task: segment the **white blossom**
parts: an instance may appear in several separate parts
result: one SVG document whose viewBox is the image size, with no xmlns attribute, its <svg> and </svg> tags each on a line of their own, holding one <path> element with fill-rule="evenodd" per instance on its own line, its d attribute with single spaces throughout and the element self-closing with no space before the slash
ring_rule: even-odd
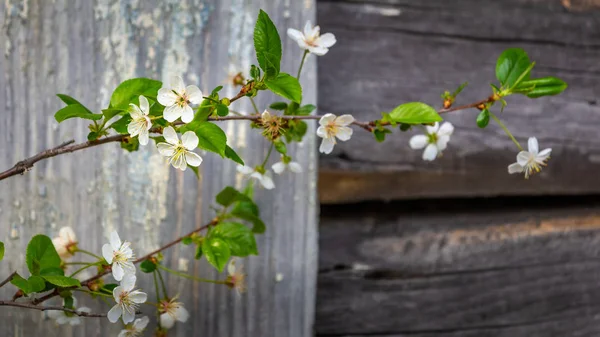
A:
<svg viewBox="0 0 600 337">
<path fill-rule="evenodd" d="M 508 171 L 510 174 L 517 173 L 524 173 L 527 180 L 530 175 L 541 171 L 541 166 L 546 166 L 546 162 L 549 160 L 552 149 L 550 147 L 539 152 L 539 145 L 537 139 L 531 136 L 528 140 L 528 151 L 520 151 L 516 158 L 518 161 L 508 166 Z"/>
<path fill-rule="evenodd" d="M 138 136 L 140 145 L 147 145 L 149 140 L 149 131 L 152 125 L 152 123 L 149 117 L 149 112 L 150 108 L 148 100 L 143 96 L 139 96 L 139 106 L 132 103 L 130 105 L 130 115 L 132 119 L 128 126 L 127 130 L 131 137 Z"/>
<path fill-rule="evenodd" d="M 168 301 L 164 301 L 160 303 L 159 311 L 161 312 L 160 317 L 160 324 L 162 328 L 167 329 L 172 328 L 176 321 L 182 322 L 186 322 L 189 318 L 189 314 L 181 302 L 176 302 L 176 297 Z"/>
<path fill-rule="evenodd" d="M 415 135 L 410 139 L 409 144 L 412 149 L 421 149 L 425 148 L 422 158 L 426 161 L 432 161 L 438 157 L 446 148 L 454 129 L 453 125 L 447 121 L 440 126 L 437 121 L 433 126 L 426 126 L 426 135 Z"/>
<path fill-rule="evenodd" d="M 149 322 L 149 318 L 145 315 L 144 317 L 136 319 L 135 319 L 133 323 L 122 330 L 121 331 L 118 335 L 118 337 L 136 337 L 141 336 L 143 332 L 147 326 Z"/>
<path fill-rule="evenodd" d="M 59 231 L 58 236 L 52 239 L 53 244 L 57 252 L 61 259 L 65 260 L 73 256 L 77 248 L 77 240 L 76 235 L 71 227 L 62 227 Z"/>
<path fill-rule="evenodd" d="M 169 161 L 172 166 L 185 172 L 187 165 L 198 167 L 202 162 L 202 158 L 197 154 L 193 150 L 198 146 L 199 140 L 198 136 L 192 131 L 188 131 L 183 134 L 180 141 L 175 130 L 170 125 L 163 130 L 163 135 L 167 143 L 162 142 L 157 144 L 158 151 L 162 155 L 168 157 Z"/>
<path fill-rule="evenodd" d="M 108 264 L 110 264 L 112 268 L 112 273 L 115 280 L 120 281 L 126 276 L 124 275 L 135 274 L 135 267 L 133 263 L 134 257 L 132 249 L 130 247 L 131 243 L 126 241 L 122 243 L 117 232 L 113 231 L 110 235 L 110 244 L 104 244 L 102 248 L 102 254 Z"/>
<path fill-rule="evenodd" d="M 183 79 L 178 76 L 171 77 L 169 85 L 163 84 L 163 88 L 159 89 L 157 99 L 159 103 L 165 107 L 163 114 L 164 119 L 171 123 L 181 117 L 181 119 L 184 123 L 188 123 L 192 121 L 194 117 L 194 112 L 190 105 L 202 103 L 203 95 L 200 89 L 195 85 L 184 86 Z"/>
<path fill-rule="evenodd" d="M 346 141 L 350 139 L 354 131 L 348 126 L 354 122 L 354 117 L 348 114 L 343 115 L 338 117 L 330 113 L 323 115 L 319 121 L 320 126 L 317 130 L 317 135 L 323 139 L 319 148 L 319 152 L 327 154 L 331 153 L 336 142 L 336 138 L 342 141 Z"/>
<path fill-rule="evenodd" d="M 59 325 L 68 324 L 72 326 L 81 324 L 81 317 L 74 313 L 62 311 L 63 310 L 48 310 L 48 317 L 54 320 Z M 76 299 L 73 297 L 73 307 L 76 311 L 81 312 L 90 313 L 91 309 L 87 307 L 83 307 L 79 308 L 76 307 L 77 303 Z M 64 307 L 64 301 L 63 304 Z"/>
<path fill-rule="evenodd" d="M 268 172 L 261 168 L 260 169 L 253 168 L 248 166 L 238 165 L 237 167 L 237 171 L 242 174 L 250 178 L 257 180 L 264 188 L 269 190 L 275 188 L 274 183 Z M 259 172 L 262 170 L 263 172 Z"/>
<path fill-rule="evenodd" d="M 296 173 L 300 173 L 302 172 L 302 168 L 300 164 L 296 162 L 292 161 L 288 158 L 282 157 L 282 160 L 272 165 L 272 167 L 273 171 L 277 174 L 281 174 L 285 171 L 288 170 L 291 172 Z"/>
<path fill-rule="evenodd" d="M 243 294 L 246 290 L 245 274 L 243 271 L 243 266 L 237 267 L 236 264 L 237 259 L 232 258 L 228 265 L 227 271 L 229 275 L 226 282 L 229 287 L 237 290 L 238 294 Z"/>
<path fill-rule="evenodd" d="M 107 316 L 110 322 L 115 323 L 122 315 L 123 323 L 127 324 L 134 321 L 136 311 L 139 304 L 147 302 L 147 294 L 138 290 L 134 290 L 136 281 L 136 276 L 132 274 L 126 274 L 123 278 L 119 286 L 115 287 L 113 291 L 113 296 L 117 304 L 108 312 Z"/>
<path fill-rule="evenodd" d="M 304 28 L 304 32 L 290 28 L 287 31 L 288 36 L 297 42 L 299 47 L 312 53 L 319 56 L 325 55 L 328 51 L 336 42 L 335 36 L 331 33 L 320 35 L 320 26 L 315 26 L 313 27 L 310 21 L 307 21 Z"/>
</svg>

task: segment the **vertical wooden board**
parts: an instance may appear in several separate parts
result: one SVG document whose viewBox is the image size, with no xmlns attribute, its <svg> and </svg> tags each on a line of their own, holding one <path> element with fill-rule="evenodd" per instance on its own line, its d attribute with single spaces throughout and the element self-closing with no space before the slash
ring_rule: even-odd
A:
<svg viewBox="0 0 600 337">
<path fill-rule="evenodd" d="M 302 53 L 284 34 L 288 27 L 301 27 L 306 19 L 314 19 L 314 1 L 248 1 L 244 0 L 210 1 L 191 0 L 174 2 L 158 1 L 25 1 L 9 0 L 0 6 L 0 42 L 3 52 L 0 62 L 0 100 L 3 105 L 0 124 L 0 169 L 6 169 L 21 159 L 71 138 L 83 141 L 87 134 L 84 122 L 67 121 L 58 126 L 52 117 L 61 105 L 54 93 L 70 93 L 95 111 L 107 105 L 113 89 L 124 79 L 141 76 L 164 79 L 174 74 L 183 75 L 185 83 L 196 83 L 205 93 L 224 83 L 229 72 L 246 70 L 254 61 L 252 31 L 259 7 L 268 12 L 280 30 L 284 49 L 283 71 L 295 73 Z M 199 182 L 190 170 L 183 173 L 168 167 L 151 145 L 135 153 L 127 153 L 115 143 L 38 163 L 30 173 L 0 182 L 0 239 L 6 243 L 8 256 L 0 264 L 0 275 L 7 275 L 11 270 L 25 271 L 23 249 L 33 234 L 42 233 L 52 236 L 63 226 L 74 227 L 79 237 L 80 246 L 98 253 L 110 231 L 116 229 L 124 239 L 133 241 L 138 256 L 209 221 L 213 215 L 210 206 L 216 194 L 225 186 L 243 184 L 233 162 L 227 162 L 211 153 L 205 153 Z M 268 230 L 259 239 L 260 256 L 243 260 L 248 276 L 248 293 L 240 297 L 223 286 L 200 284 L 167 276 L 170 295 L 178 294 L 192 315 L 187 324 L 179 324 L 168 335 L 251 336 L 311 336 L 316 276 L 316 216 L 314 128 L 311 124 L 306 141 L 290 150 L 303 166 L 304 174 L 275 177 L 276 190 L 272 191 L 257 190 L 257 195 Z M 83 326 L 56 328 L 38 312 L 0 308 L 0 324 L 10 336 L 102 336 L 115 335 L 121 328 L 103 319 L 88 319 Z M 251 165 L 256 165 L 267 152 L 267 142 L 251 131 L 248 123 L 230 122 L 220 124 L 228 135 L 229 143 Z M 180 246 L 164 255 L 171 267 L 205 278 L 221 277 L 204 262 L 194 261 L 192 248 Z M 316 102 L 316 68 L 314 58 L 309 60 L 303 71 L 304 102 Z M 139 275 L 140 285 L 152 293 L 151 276 Z M 248 111 L 252 107 L 243 100 L 233 105 L 236 110 Z M 11 297 L 14 290 L 4 286 L 0 291 L 0 298 Z M 227 85 L 224 91 L 230 97 L 238 92 Z M 264 97 L 257 102 L 262 109 L 269 102 Z M 105 305 L 93 305 L 95 311 L 110 309 Z M 91 305 L 90 301 L 79 295 L 80 304 Z"/>
</svg>

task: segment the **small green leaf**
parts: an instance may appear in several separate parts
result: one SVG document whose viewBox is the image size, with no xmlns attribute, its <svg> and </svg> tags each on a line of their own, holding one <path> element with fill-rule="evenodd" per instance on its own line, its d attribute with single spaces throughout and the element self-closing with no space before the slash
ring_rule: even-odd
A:
<svg viewBox="0 0 600 337">
<path fill-rule="evenodd" d="M 281 41 L 276 27 L 268 16 L 264 11 L 260 10 L 254 31 L 254 45 L 258 62 L 260 67 L 266 74 L 266 79 L 275 78 L 279 74 L 282 51 Z"/>
<path fill-rule="evenodd" d="M 219 154 L 224 158 L 227 144 L 226 145 L 227 139 L 225 133 L 216 124 L 208 122 L 192 122 L 185 125 L 180 128 L 180 132 L 183 134 L 187 131 L 191 131 L 195 132 L 199 139 L 199 147 Z"/>
<path fill-rule="evenodd" d="M 52 267 L 48 268 L 45 268 L 40 271 L 40 275 L 43 276 L 64 276 L 64 270 L 58 267 Z"/>
<path fill-rule="evenodd" d="M 229 113 L 229 109 L 226 105 L 221 103 L 217 103 L 216 105 L 216 109 L 217 115 L 222 116 L 220 117 L 227 116 Z"/>
<path fill-rule="evenodd" d="M 216 201 L 221 205 L 227 207 L 231 205 L 236 202 L 242 201 L 249 202 L 254 202 L 249 197 L 230 186 L 227 186 L 221 191 L 219 193 L 216 197 Z"/>
<path fill-rule="evenodd" d="M 284 155 L 287 154 L 287 148 L 285 144 L 285 143 L 280 140 L 278 140 L 273 142 L 275 148 L 277 152 Z"/>
<path fill-rule="evenodd" d="M 133 137 L 135 138 L 126 138 L 126 140 L 120 143 L 121 147 L 122 148 L 130 152 L 133 152 L 138 150 L 140 145 L 138 137 Z"/>
<path fill-rule="evenodd" d="M 258 208 L 254 202 L 239 202 L 234 208 L 231 213 L 231 215 L 237 218 L 248 221 L 253 224 L 252 232 L 256 233 L 264 233 L 266 229 L 264 222 L 260 219 L 259 214 Z"/>
<path fill-rule="evenodd" d="M 518 92 L 520 88 L 523 92 L 519 92 L 525 94 L 531 98 L 536 98 L 544 96 L 561 94 L 567 87 L 567 83 L 560 79 L 555 77 L 545 77 L 543 78 L 533 79 L 522 82 L 516 89 Z"/>
<path fill-rule="evenodd" d="M 66 296 L 68 297 L 64 297 L 63 303 L 64 307 L 72 309 L 74 309 L 74 300 L 72 296 Z"/>
<path fill-rule="evenodd" d="M 452 97 L 456 98 L 468 84 L 468 82 L 464 82 L 456 89 L 452 95 Z"/>
<path fill-rule="evenodd" d="M 80 104 L 71 104 L 61 109 L 55 113 L 55 118 L 58 123 L 62 122 L 65 120 L 72 118 L 79 118 L 91 120 L 97 120 L 102 119 L 103 115 L 101 114 L 95 114 L 90 112 L 87 108 Z"/>
<path fill-rule="evenodd" d="M 28 294 L 32 292 L 28 280 L 25 279 L 18 274 L 15 274 L 11 280 L 10 282 L 25 293 L 26 294 Z"/>
<path fill-rule="evenodd" d="M 56 286 L 64 288 L 73 287 L 77 287 L 81 286 L 79 281 L 76 279 L 71 277 L 55 275 L 43 275 L 42 278 L 44 279 L 48 282 Z"/>
<path fill-rule="evenodd" d="M 258 250 L 253 232 L 245 225 L 237 223 L 228 222 L 226 223 L 222 223 L 216 226 L 211 233 L 211 237 L 217 237 L 222 239 L 229 245 L 230 251 L 233 256 L 245 257 L 249 255 L 258 255 Z"/>
<path fill-rule="evenodd" d="M 516 82 L 527 70 L 531 64 L 530 60 L 527 54 L 523 49 L 517 48 L 508 48 L 498 57 L 496 68 L 496 77 L 505 88 L 512 88 Z M 525 74 L 522 80 L 528 80 L 529 75 Z"/>
<path fill-rule="evenodd" d="M 254 65 L 251 65 L 250 71 L 250 75 L 253 79 L 258 80 L 260 79 L 260 69 Z"/>
<path fill-rule="evenodd" d="M 208 262 L 216 268 L 220 272 L 222 272 L 229 259 L 231 256 L 231 252 L 228 244 L 223 240 L 219 238 L 207 238 L 203 241 L 202 248 L 203 255 L 205 255 Z"/>
<path fill-rule="evenodd" d="M 129 111 L 125 109 L 116 109 L 110 108 L 108 109 L 103 109 L 102 112 L 103 115 L 106 120 L 109 120 L 115 116 L 120 115 L 125 115 Z"/>
<path fill-rule="evenodd" d="M 188 164 L 187 167 L 192 170 L 192 173 L 193 171 L 197 179 L 200 179 L 199 167 L 192 166 Z"/>
<path fill-rule="evenodd" d="M 4 243 L 0 241 L 0 261 L 2 261 L 4 257 L 5 252 L 5 248 Z"/>
<path fill-rule="evenodd" d="M 294 77 L 288 74 L 284 73 L 280 73 L 276 77 L 269 79 L 268 77 L 265 81 L 266 86 L 274 93 L 297 103 L 300 103 L 302 99 L 302 88 L 298 80 Z"/>
<path fill-rule="evenodd" d="M 127 129 L 128 125 L 131 121 L 131 117 L 128 113 L 121 118 L 117 121 L 113 123 L 110 127 L 120 134 L 129 134 L 128 130 Z"/>
<path fill-rule="evenodd" d="M 151 260 L 147 259 L 140 264 L 140 269 L 145 273 L 150 273 L 154 272 L 157 268 L 157 265 L 153 262 Z"/>
<path fill-rule="evenodd" d="M 224 88 L 222 87 L 224 86 L 220 85 L 216 87 L 211 91 L 211 95 L 210 96 L 218 98 L 218 93 Z"/>
<path fill-rule="evenodd" d="M 245 165 L 243 160 L 239 156 L 231 147 L 227 146 L 226 145 L 225 153 L 225 157 L 232 160 L 237 163 L 241 165 Z"/>
<path fill-rule="evenodd" d="M 195 259 L 197 260 L 201 259 L 201 258 L 203 255 L 202 245 L 200 243 L 199 246 L 198 244 L 196 248 Z"/>
<path fill-rule="evenodd" d="M 110 293 L 112 293 L 114 289 L 118 286 L 118 284 L 112 283 L 110 284 L 106 284 L 101 288 L 103 289 Z"/>
<path fill-rule="evenodd" d="M 189 236 L 185 237 L 181 240 L 182 244 L 187 245 L 191 245 L 189 244 L 193 243 L 193 239 Z"/>
<path fill-rule="evenodd" d="M 46 287 L 45 283 L 44 278 L 41 277 L 36 275 L 33 275 L 28 278 L 27 282 L 28 282 L 30 288 L 30 292 L 39 292 L 43 291 Z"/>
<path fill-rule="evenodd" d="M 282 111 L 287 109 L 288 105 L 287 103 L 283 102 L 275 102 L 271 104 L 270 104 L 269 108 L 275 110 L 280 110 Z"/>
<path fill-rule="evenodd" d="M 483 128 L 485 128 L 489 123 L 490 117 L 489 110 L 487 109 L 485 109 L 481 111 L 477 117 L 476 122 L 478 127 Z"/>
<path fill-rule="evenodd" d="M 78 104 L 84 106 L 80 102 L 72 97 L 65 94 L 57 94 L 56 96 L 67 105 L 73 105 Z M 93 112 L 88 110 L 90 114 L 91 113 Z"/>
<path fill-rule="evenodd" d="M 99 136 L 97 132 L 95 132 L 91 131 L 93 132 L 88 133 L 87 137 L 88 141 L 93 141 L 99 138 Z"/>
<path fill-rule="evenodd" d="M 390 112 L 388 116 L 393 121 L 397 123 L 412 124 L 427 124 L 442 121 L 442 119 L 435 109 L 428 105 L 420 102 L 411 102 L 400 105 Z"/>
<path fill-rule="evenodd" d="M 382 142 L 385 141 L 386 134 L 391 133 L 392 133 L 391 130 L 387 129 L 375 129 L 373 132 L 375 137 L 378 142 Z"/>
<path fill-rule="evenodd" d="M 210 100 L 206 99 L 205 98 L 197 109 L 196 113 L 192 122 L 205 122 L 212 113 L 215 108 L 214 106 L 214 102 Z"/>
<path fill-rule="evenodd" d="M 42 269 L 56 267 L 60 268 L 61 260 L 50 238 L 44 235 L 37 235 L 32 238 L 27 247 L 26 254 L 26 260 L 29 271 L 33 275 L 38 275 Z"/>
<path fill-rule="evenodd" d="M 157 94 L 162 85 L 162 82 L 146 78 L 134 78 L 122 82 L 115 90 L 112 95 L 110 100 L 111 108 L 115 108 L 128 109 L 130 103 L 139 98 L 140 94 L 156 101 Z"/>
<path fill-rule="evenodd" d="M 311 104 L 306 104 L 308 105 L 305 105 L 296 110 L 296 115 L 310 115 L 310 113 L 316 109 L 316 106 Z"/>
</svg>

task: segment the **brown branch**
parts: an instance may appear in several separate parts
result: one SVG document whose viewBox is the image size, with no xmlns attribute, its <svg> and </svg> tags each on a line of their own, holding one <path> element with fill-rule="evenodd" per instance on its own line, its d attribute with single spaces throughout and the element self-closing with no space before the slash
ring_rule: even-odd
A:
<svg viewBox="0 0 600 337">
<path fill-rule="evenodd" d="M 59 306 L 40 306 L 30 303 L 22 303 L 11 301 L 0 301 L 0 306 L 7 306 L 18 307 L 37 310 L 43 311 L 56 310 L 67 312 L 83 317 L 106 317 L 106 314 L 93 313 L 89 313 Z"/>
<path fill-rule="evenodd" d="M 12 278 L 18 273 L 15 271 L 11 273 L 4 281 L 0 282 L 0 288 L 12 280 Z"/>
<path fill-rule="evenodd" d="M 154 255 L 167 249 L 182 241 L 183 239 L 203 230 L 216 225 L 219 221 L 216 217 L 207 224 L 195 229 L 189 233 L 176 239 L 153 251 L 145 255 L 134 260 L 136 264 L 144 261 L 150 258 Z M 110 273 L 110 269 L 106 269 L 106 270 L 88 279 L 81 282 L 81 287 L 87 286 L 89 287 L 93 282 Z M 58 288 L 53 291 L 33 301 L 33 304 L 36 305 L 56 296 L 59 294 Z M 74 289 L 78 287 L 67 288 L 70 289 Z"/>
</svg>

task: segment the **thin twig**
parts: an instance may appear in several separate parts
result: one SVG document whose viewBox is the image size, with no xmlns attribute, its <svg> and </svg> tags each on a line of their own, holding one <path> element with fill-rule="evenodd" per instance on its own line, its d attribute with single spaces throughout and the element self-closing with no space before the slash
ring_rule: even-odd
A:
<svg viewBox="0 0 600 337">
<path fill-rule="evenodd" d="M 12 278 L 18 273 L 15 271 L 11 273 L 4 281 L 0 282 L 0 288 L 12 280 Z"/>
<path fill-rule="evenodd" d="M 93 313 L 89 313 L 59 306 L 40 306 L 30 303 L 23 303 L 11 301 L 0 301 L 0 306 L 7 306 L 18 307 L 37 310 L 43 311 L 56 310 L 62 311 L 74 314 L 78 316 L 85 317 L 106 317 L 106 314 Z"/>
</svg>

